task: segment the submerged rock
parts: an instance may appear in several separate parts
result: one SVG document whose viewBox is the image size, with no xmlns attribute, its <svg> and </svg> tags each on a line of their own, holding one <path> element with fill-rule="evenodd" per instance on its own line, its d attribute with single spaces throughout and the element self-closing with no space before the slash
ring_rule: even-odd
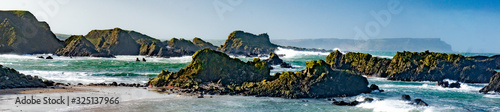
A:
<svg viewBox="0 0 500 112">
<path fill-rule="evenodd" d="M 402 95 L 401 100 L 406 101 L 410 101 L 409 105 L 410 104 L 418 106 L 428 106 L 428 104 L 422 100 L 420 99 L 415 99 L 412 101 L 410 96 L 405 94 L 406 95 Z"/>
<path fill-rule="evenodd" d="M 48 56 L 44 59 L 53 59 L 53 57 L 49 56 Z"/>
<path fill-rule="evenodd" d="M 482 88 L 479 92 L 484 93 L 488 93 L 489 91 L 493 91 L 499 93 L 500 93 L 500 73 L 498 72 L 493 76 L 492 76 L 488 85 Z"/>
<path fill-rule="evenodd" d="M 39 22 L 33 14 L 27 11 L 0 11 L 0 54 L 5 54 L 9 53 L 18 54 L 36 54 L 51 53 L 55 53 L 57 49 L 62 48 L 65 44 L 56 38 L 56 37 L 50 29 L 49 25 L 45 22 Z"/>
</svg>

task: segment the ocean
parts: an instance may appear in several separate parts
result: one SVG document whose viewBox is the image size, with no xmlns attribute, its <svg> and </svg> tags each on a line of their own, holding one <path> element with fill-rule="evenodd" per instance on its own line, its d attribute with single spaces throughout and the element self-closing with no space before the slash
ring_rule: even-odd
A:
<svg viewBox="0 0 500 112">
<path fill-rule="evenodd" d="M 495 93 L 483 94 L 477 92 L 488 83 L 469 84 L 462 83 L 461 88 L 443 88 L 436 86 L 436 82 L 430 81 L 414 82 L 391 81 L 381 78 L 367 77 L 370 84 L 376 84 L 386 92 L 375 92 L 349 97 L 335 97 L 333 99 L 351 101 L 357 100 L 359 101 L 367 97 L 376 99 L 370 103 L 365 103 L 355 106 L 341 106 L 331 105 L 332 102 L 324 98 L 316 99 L 309 98 L 303 99 L 291 99 L 268 97 L 238 96 L 216 96 L 213 98 L 206 98 L 200 99 L 192 97 L 171 95 L 170 97 L 151 99 L 140 99 L 122 102 L 119 106 L 115 105 L 108 105 L 72 107 L 59 110 L 63 111 L 97 111 L 101 110 L 121 112 L 124 111 L 253 111 L 297 111 L 301 112 L 306 111 L 343 111 L 347 112 L 358 111 L 365 112 L 378 111 L 394 111 L 398 112 L 411 111 L 437 111 L 441 112 L 482 111 L 491 111 L 496 112 L 500 111 L 500 95 Z M 153 78 L 163 70 L 175 72 L 189 64 L 192 59 L 191 56 L 187 56 L 170 58 L 156 58 L 141 56 L 116 56 L 116 58 L 76 57 L 62 57 L 54 56 L 53 60 L 40 59 L 36 56 L 48 56 L 52 54 L 41 54 L 37 55 L 0 55 L 0 64 L 7 67 L 13 68 L 24 74 L 35 75 L 58 82 L 69 83 L 73 84 L 80 83 L 99 83 L 103 82 L 108 83 L 114 82 L 123 83 L 146 83 L 149 78 Z M 315 60 L 324 60 L 329 53 L 298 51 L 280 48 L 276 53 L 285 55 L 282 59 L 286 62 L 291 64 L 294 68 L 280 68 L 275 66 L 270 75 L 278 72 L 304 70 L 306 61 Z M 403 94 L 407 94 L 413 98 L 419 98 L 428 103 L 428 107 L 422 107 L 406 104 L 410 102 L 399 100 Z M 391 58 L 396 52 L 357 51 L 360 52 L 369 53 L 375 56 L 385 58 Z M 474 56 L 478 55 L 487 56 L 491 56 L 496 54 L 480 53 L 458 53 L 467 56 Z M 136 58 L 145 58 L 147 62 L 135 62 Z M 249 61 L 253 58 L 237 57 L 243 61 Z"/>
</svg>

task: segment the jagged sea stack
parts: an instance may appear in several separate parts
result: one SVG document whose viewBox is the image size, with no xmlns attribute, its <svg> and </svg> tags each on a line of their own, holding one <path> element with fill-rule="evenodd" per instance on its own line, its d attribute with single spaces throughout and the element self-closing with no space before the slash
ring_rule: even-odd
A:
<svg viewBox="0 0 500 112">
<path fill-rule="evenodd" d="M 235 31 L 231 33 L 230 34 L 227 40 L 226 40 L 224 45 L 220 47 L 220 50 L 228 54 L 236 55 L 257 56 L 260 54 L 268 54 L 272 52 L 278 48 L 279 46 L 270 42 L 268 34 L 265 33 L 257 35 L 241 31 Z"/>
</svg>

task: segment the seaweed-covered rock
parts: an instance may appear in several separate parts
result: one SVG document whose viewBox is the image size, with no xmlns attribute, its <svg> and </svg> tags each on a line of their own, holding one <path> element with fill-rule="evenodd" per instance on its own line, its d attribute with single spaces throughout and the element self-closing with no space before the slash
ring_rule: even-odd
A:
<svg viewBox="0 0 500 112">
<path fill-rule="evenodd" d="M 204 83 L 217 83 L 223 85 L 223 86 L 231 84 L 240 84 L 244 82 L 255 82 L 263 80 L 269 77 L 270 70 L 266 62 L 260 61 L 257 57 L 254 61 L 245 63 L 235 58 L 231 58 L 227 55 L 221 52 L 216 51 L 211 49 L 204 49 L 199 51 L 198 51 L 193 55 L 193 59 L 191 63 L 184 68 L 175 73 L 166 71 L 162 71 L 156 78 L 150 79 L 148 83 L 155 86 L 172 86 L 184 88 L 198 88 L 199 84 Z"/>
<path fill-rule="evenodd" d="M 81 35 L 72 35 L 67 39 L 65 40 L 66 46 L 63 48 L 60 49 L 55 53 L 62 56 L 86 56 L 105 57 L 115 57 L 112 55 L 108 53 L 110 52 L 101 52 L 97 51 L 94 45 L 83 36 Z"/>
<path fill-rule="evenodd" d="M 473 57 L 466 57 L 461 55 L 440 53 L 428 52 L 429 51 L 419 53 L 415 52 L 408 52 L 399 52 L 394 56 L 387 69 L 388 77 L 389 80 L 417 81 L 440 81 L 446 79 L 456 80 L 460 82 L 473 83 L 485 83 L 489 81 L 490 77 L 494 75 L 495 73 L 494 69 L 496 65 L 493 58 L 489 57 L 483 57 L 479 56 Z"/>
<path fill-rule="evenodd" d="M 493 91 L 499 93 L 500 93 L 500 73 L 498 72 L 493 76 L 492 76 L 488 85 L 482 88 L 479 92 L 486 93 L 490 92 L 488 91 Z"/>
<path fill-rule="evenodd" d="M 384 58 L 372 57 L 372 55 L 365 53 L 354 53 L 350 52 L 343 55 L 340 51 L 336 50 L 335 52 L 331 52 L 326 58 L 326 61 L 335 69 L 344 69 L 351 70 L 362 73 L 366 75 L 373 75 L 379 77 L 386 77 L 387 75 L 386 70 L 391 60 L 389 59 Z"/>
<path fill-rule="evenodd" d="M 63 42 L 57 39 L 51 30 L 47 23 L 38 21 L 33 14 L 27 11 L 0 11 L 0 54 L 12 53 L 17 54 L 31 54 L 54 53 L 58 49 L 63 47 Z"/>
<path fill-rule="evenodd" d="M 47 86 L 42 79 L 38 78 L 38 76 L 31 77 L 33 76 L 29 75 L 26 75 L 22 74 L 15 70 L 11 68 L 5 67 L 1 65 L 0 66 L 0 89 L 10 88 L 14 88 L 33 87 L 45 87 Z"/>
<path fill-rule="evenodd" d="M 368 93 L 372 91 L 368 87 L 368 82 L 366 78 L 358 74 L 349 71 L 343 70 L 334 70 L 325 62 L 321 60 L 317 61 L 307 61 L 307 68 L 304 70 L 296 72 L 290 72 L 276 73 L 273 77 L 268 80 L 255 83 L 251 82 L 245 83 L 239 87 L 244 90 L 248 90 L 244 93 L 251 95 L 265 96 L 280 97 L 292 98 L 313 97 L 322 97 L 345 96 L 350 96 L 357 95 L 363 93 Z"/>
<path fill-rule="evenodd" d="M 259 56 L 257 55 L 261 54 L 268 54 L 272 52 L 278 48 L 279 46 L 270 42 L 268 34 L 265 33 L 257 35 L 241 31 L 233 31 L 228 37 L 228 38 L 225 42 L 225 44 L 220 47 L 220 50 L 226 53 L 234 55 Z"/>
</svg>

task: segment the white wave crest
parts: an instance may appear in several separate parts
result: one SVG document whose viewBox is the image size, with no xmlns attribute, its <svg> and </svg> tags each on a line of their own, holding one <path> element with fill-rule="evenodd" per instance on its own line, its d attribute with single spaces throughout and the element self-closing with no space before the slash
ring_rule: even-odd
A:
<svg viewBox="0 0 500 112">
<path fill-rule="evenodd" d="M 291 49 L 287 49 L 279 47 L 278 47 L 276 51 L 275 52 L 276 54 L 281 55 L 281 54 L 286 55 L 282 58 L 292 58 L 297 56 L 308 55 L 327 55 L 330 53 L 326 52 L 310 51 L 299 51 Z"/>
</svg>

